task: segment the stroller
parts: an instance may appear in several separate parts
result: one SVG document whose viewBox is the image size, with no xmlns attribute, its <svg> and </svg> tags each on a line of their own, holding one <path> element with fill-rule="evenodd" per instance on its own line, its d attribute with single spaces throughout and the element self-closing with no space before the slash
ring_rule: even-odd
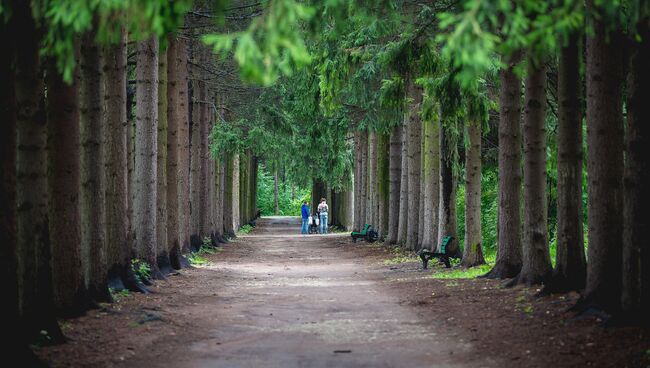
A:
<svg viewBox="0 0 650 368">
<path fill-rule="evenodd" d="M 309 219 L 308 233 L 311 234 L 318 234 L 319 232 L 319 226 L 320 222 L 319 217 L 319 212 L 315 214 L 310 216 Z"/>
</svg>

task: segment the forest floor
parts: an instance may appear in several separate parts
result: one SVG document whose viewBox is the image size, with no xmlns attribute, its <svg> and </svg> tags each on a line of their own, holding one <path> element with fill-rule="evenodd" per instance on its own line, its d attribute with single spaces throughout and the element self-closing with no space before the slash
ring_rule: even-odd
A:
<svg viewBox="0 0 650 368">
<path fill-rule="evenodd" d="M 208 258 L 210 263 L 204 266 L 185 270 L 153 286 L 151 295 L 131 294 L 100 310 L 94 310 L 77 319 L 62 321 L 63 330 L 71 341 L 62 345 L 36 348 L 37 355 L 55 367 L 426 367 L 647 367 L 650 363 L 650 331 L 637 328 L 603 327 L 596 317 L 576 319 L 566 311 L 576 300 L 577 294 L 536 298 L 534 288 L 503 288 L 501 281 L 478 279 L 436 279 L 431 276 L 449 272 L 437 264 L 425 271 L 419 262 L 409 258 L 397 258 L 389 247 L 361 242 L 353 244 L 345 234 L 296 236 L 300 226 L 295 218 L 262 218 L 251 234 L 236 239 Z"/>
</svg>

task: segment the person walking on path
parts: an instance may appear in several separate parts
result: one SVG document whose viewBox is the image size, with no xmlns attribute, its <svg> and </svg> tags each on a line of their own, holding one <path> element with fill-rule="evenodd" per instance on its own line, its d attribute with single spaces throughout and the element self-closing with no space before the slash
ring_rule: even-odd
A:
<svg viewBox="0 0 650 368">
<path fill-rule="evenodd" d="M 328 211 L 328 206 L 326 202 L 325 198 L 321 198 L 321 202 L 318 206 L 318 210 L 320 214 L 320 232 L 321 234 L 325 234 L 327 233 Z"/>
<path fill-rule="evenodd" d="M 307 201 L 305 201 L 301 207 L 302 221 L 301 234 L 307 234 L 308 232 L 308 224 L 310 212 L 309 207 Z"/>
</svg>

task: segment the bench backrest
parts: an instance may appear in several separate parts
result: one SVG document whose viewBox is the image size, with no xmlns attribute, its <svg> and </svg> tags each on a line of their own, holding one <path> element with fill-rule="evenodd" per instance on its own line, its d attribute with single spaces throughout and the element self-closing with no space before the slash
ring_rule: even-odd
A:
<svg viewBox="0 0 650 368">
<path fill-rule="evenodd" d="M 446 254 L 446 247 L 448 244 L 453 238 L 453 237 L 448 235 L 443 238 L 440 249 L 441 249 L 441 253 Z"/>
</svg>

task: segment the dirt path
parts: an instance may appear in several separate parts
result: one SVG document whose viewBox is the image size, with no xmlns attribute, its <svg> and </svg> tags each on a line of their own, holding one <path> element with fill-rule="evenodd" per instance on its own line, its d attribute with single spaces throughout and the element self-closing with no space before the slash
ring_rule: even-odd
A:
<svg viewBox="0 0 650 368">
<path fill-rule="evenodd" d="M 528 290 L 502 289 L 497 282 L 472 280 L 453 282 L 434 280 L 415 262 L 386 267 L 382 262 L 391 255 L 383 248 L 351 244 L 347 235 L 293 235 L 300 229 L 297 220 L 290 218 L 263 218 L 251 235 L 241 237 L 210 258 L 213 263 L 205 267 L 188 270 L 157 284 L 153 294 L 129 296 L 104 310 L 91 312 L 85 317 L 64 323 L 65 333 L 74 340 L 66 345 L 39 349 L 39 354 L 56 366 L 191 367 L 473 367 L 533 366 L 616 365 L 622 362 L 635 362 L 633 354 L 643 351 L 649 339 L 639 330 L 607 333 L 588 320 L 565 327 L 559 325 L 567 299 L 547 299 L 535 305 L 538 314 L 522 310 L 521 303 L 528 303 Z"/>
</svg>

